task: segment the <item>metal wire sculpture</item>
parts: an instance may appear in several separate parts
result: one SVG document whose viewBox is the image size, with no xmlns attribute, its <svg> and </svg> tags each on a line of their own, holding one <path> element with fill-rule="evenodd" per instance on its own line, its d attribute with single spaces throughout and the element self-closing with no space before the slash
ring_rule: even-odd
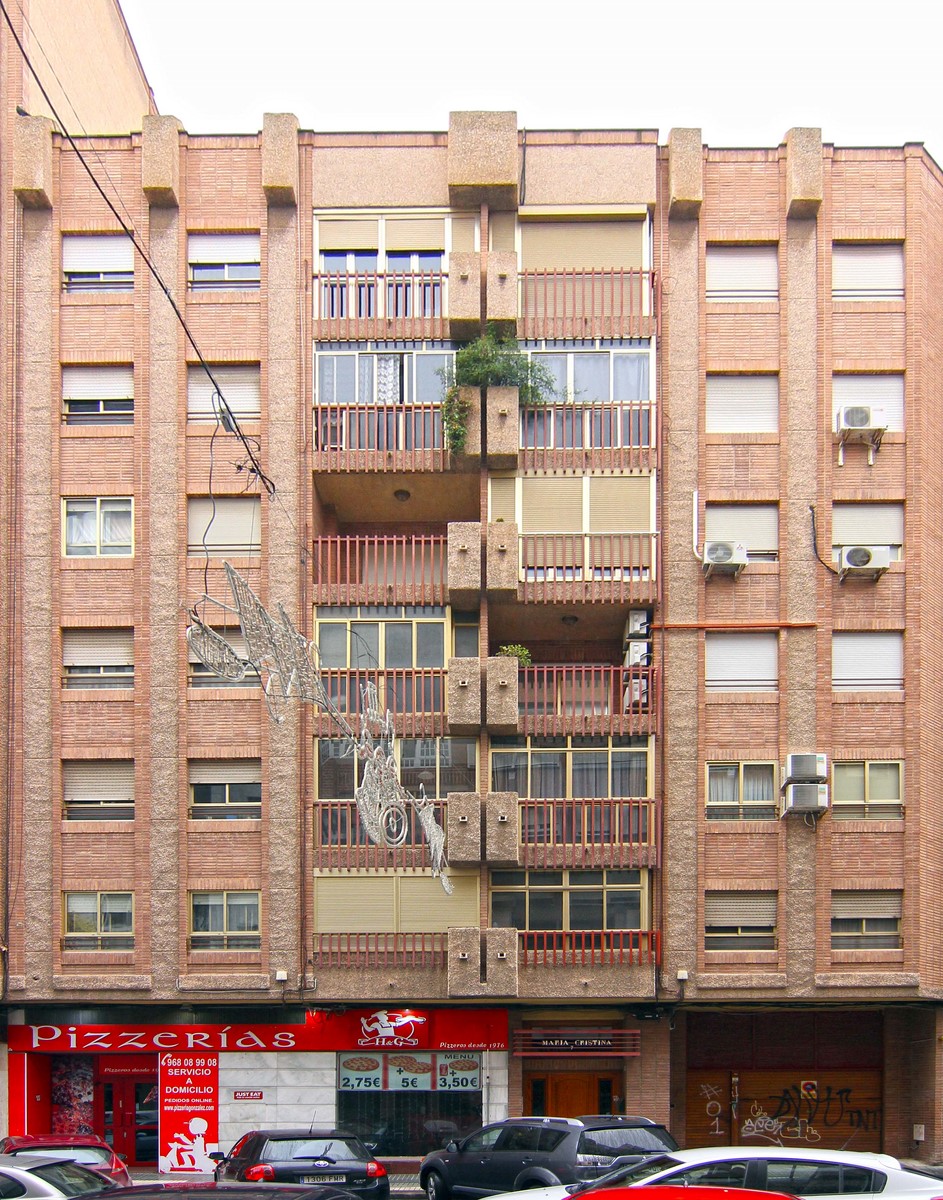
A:
<svg viewBox="0 0 943 1200">
<path fill-rule="evenodd" d="M 362 688 L 360 726 L 356 731 L 331 698 L 319 664 L 317 648 L 298 631 L 280 603 L 277 620 L 265 608 L 245 579 L 227 563 L 223 565 L 233 598 L 234 608 L 206 596 L 204 601 L 238 617 L 246 645 L 247 661 L 239 656 L 229 642 L 206 624 L 195 607 L 191 612 L 186 637 L 190 651 L 214 673 L 232 683 L 245 679 L 253 669 L 258 675 L 271 719 L 280 724 L 285 720 L 285 705 L 292 700 L 310 703 L 324 711 L 338 729 L 347 755 L 360 762 L 360 781 L 354 793 L 359 815 L 367 835 L 375 844 L 394 848 L 404 844 L 410 833 L 409 811 L 413 809 L 429 846 L 431 869 L 448 895 L 454 890 L 446 872 L 445 835 L 436 818 L 434 801 L 427 797 L 421 784 L 418 797 L 403 787 L 394 754 L 396 737 L 392 712 L 380 703 L 377 685 L 371 681 Z"/>
</svg>

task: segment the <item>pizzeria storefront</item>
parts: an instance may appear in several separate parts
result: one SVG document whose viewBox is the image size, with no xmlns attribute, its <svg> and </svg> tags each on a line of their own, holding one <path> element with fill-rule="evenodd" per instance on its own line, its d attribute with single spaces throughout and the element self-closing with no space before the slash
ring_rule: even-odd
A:
<svg viewBox="0 0 943 1200">
<path fill-rule="evenodd" d="M 246 1129 L 270 1126 L 341 1125 L 358 1133 L 380 1157 L 416 1157 L 507 1113 L 508 1014 L 505 1009 L 350 1008 L 309 1011 L 300 1023 L 171 1024 L 27 1023 L 8 1025 L 9 1132 L 99 1132 L 135 1165 L 156 1165 L 165 1172 L 203 1171 L 213 1149 L 227 1150 Z"/>
</svg>

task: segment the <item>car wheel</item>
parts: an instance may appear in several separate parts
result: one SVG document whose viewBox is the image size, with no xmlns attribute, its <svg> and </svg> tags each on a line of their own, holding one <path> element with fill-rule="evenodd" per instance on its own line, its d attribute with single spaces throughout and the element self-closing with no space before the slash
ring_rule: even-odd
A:
<svg viewBox="0 0 943 1200">
<path fill-rule="evenodd" d="M 448 1200 L 450 1193 L 449 1189 L 442 1176 L 437 1171 L 430 1171 L 424 1183 L 424 1187 L 428 1200 Z"/>
</svg>

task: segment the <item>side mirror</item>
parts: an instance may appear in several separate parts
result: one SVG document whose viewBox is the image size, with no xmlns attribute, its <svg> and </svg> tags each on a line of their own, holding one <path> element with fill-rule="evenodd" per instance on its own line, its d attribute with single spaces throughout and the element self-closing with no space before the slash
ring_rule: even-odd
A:
<svg viewBox="0 0 943 1200">
<path fill-rule="evenodd" d="M 220 1162 L 225 1161 L 227 1156 L 224 1152 L 218 1151 L 213 1151 L 208 1154 L 208 1157 L 215 1162 Z"/>
<path fill-rule="evenodd" d="M 447 1142 L 445 1148 L 450 1151 L 454 1152 L 458 1151 L 459 1147 L 457 1142 L 454 1139 Z"/>
<path fill-rule="evenodd" d="M 127 1154 L 123 1153 L 119 1153 L 115 1156 L 122 1162 L 127 1162 L 128 1158 Z"/>
</svg>

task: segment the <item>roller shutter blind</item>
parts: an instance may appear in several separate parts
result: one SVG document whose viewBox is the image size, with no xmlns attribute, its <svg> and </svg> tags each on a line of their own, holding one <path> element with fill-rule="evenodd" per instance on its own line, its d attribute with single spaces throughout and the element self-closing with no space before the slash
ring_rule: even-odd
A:
<svg viewBox="0 0 943 1200">
<path fill-rule="evenodd" d="M 737 926 L 742 925 L 776 927 L 778 893 L 773 891 L 731 891 L 727 892 L 705 892 L 705 926 Z"/>
<path fill-rule="evenodd" d="M 631 477 L 592 477 L 589 482 L 589 532 L 648 532 L 651 528 L 651 478 L 647 476 Z"/>
<path fill-rule="evenodd" d="M 904 294 L 904 262 L 903 247 L 900 243 L 837 244 L 832 247 L 832 292 L 834 300 L 877 300 L 902 298 Z"/>
<path fill-rule="evenodd" d="M 833 413 L 837 414 L 843 408 L 863 405 L 880 410 L 883 414 L 882 423 L 891 431 L 902 431 L 904 427 L 904 376 L 899 374 L 875 375 L 853 374 L 833 375 Z"/>
<path fill-rule="evenodd" d="M 133 629 L 86 629 L 63 629 L 62 634 L 63 666 L 125 666 L 134 664 Z"/>
<path fill-rule="evenodd" d="M 376 219 L 332 219 L 326 218 L 318 221 L 318 245 L 320 250 L 377 250 L 379 243 L 378 229 L 380 225 Z"/>
<path fill-rule="evenodd" d="M 490 248 L 496 251 L 508 251 L 512 252 L 516 250 L 516 218 L 513 212 L 491 214 L 489 220 Z"/>
<path fill-rule="evenodd" d="M 834 632 L 832 638 L 832 685 L 834 690 L 901 690 L 903 686 L 903 635 L 898 632 Z"/>
<path fill-rule="evenodd" d="M 124 800 L 134 802 L 134 761 L 97 760 L 93 761 L 69 761 L 63 763 L 63 796 L 65 800 Z"/>
<path fill-rule="evenodd" d="M 343 877 L 319 877 L 315 881 L 316 928 L 318 932 L 392 932 L 395 927 L 395 879 L 391 876 L 347 876 Z"/>
<path fill-rule="evenodd" d="M 188 548 L 191 553 L 203 552 L 204 544 L 211 554 L 242 553 L 258 553 L 261 548 L 260 522 L 261 505 L 258 497 L 222 497 L 214 501 L 208 498 L 190 498 L 188 502 Z"/>
<path fill-rule="evenodd" d="M 774 300 L 778 299 L 778 247 L 774 245 L 751 246 L 708 246 L 706 257 L 706 299 L 715 302 L 730 302 Z"/>
<path fill-rule="evenodd" d="M 516 509 L 515 505 L 516 491 L 516 479 L 512 477 L 493 477 L 490 481 L 491 512 L 490 517 L 491 522 L 502 521 L 513 524 L 516 520 Z"/>
<path fill-rule="evenodd" d="M 705 539 L 710 540 L 725 540 L 743 543 L 750 554 L 774 554 L 778 552 L 778 505 L 723 504 L 708 504 L 705 511 Z"/>
<path fill-rule="evenodd" d="M 237 418 L 250 419 L 261 417 L 261 392 L 260 369 L 258 365 L 221 365 L 211 364 L 211 370 L 219 385 L 229 407 Z M 213 402 L 214 387 L 205 370 L 199 364 L 190 364 L 188 368 L 188 416 L 193 419 L 215 419 L 216 414 Z"/>
<path fill-rule="evenodd" d="M 521 224 L 522 265 L 524 270 L 616 270 L 643 269 L 643 224 L 642 220 L 612 220 L 608 221 L 564 221 Z"/>
<path fill-rule="evenodd" d="M 895 918 L 900 919 L 902 915 L 902 894 L 898 891 L 867 891 L 832 891 L 832 919 L 854 919 L 864 917 Z"/>
<path fill-rule="evenodd" d="M 261 783 L 262 775 L 261 759 L 248 759 L 234 760 L 191 760 L 189 764 L 189 784 L 244 783 Z"/>
<path fill-rule="evenodd" d="M 260 236 L 256 234 L 190 234 L 188 240 L 188 262 L 196 264 L 260 263 Z"/>
<path fill-rule="evenodd" d="M 581 477 L 542 477 L 522 479 L 522 533 L 552 533 L 581 532 L 583 528 L 583 482 Z"/>
<path fill-rule="evenodd" d="M 407 251 L 444 250 L 445 242 L 445 218 L 387 218 L 385 222 L 385 243 L 387 251 Z"/>
<path fill-rule="evenodd" d="M 903 504 L 878 503 L 834 504 L 832 512 L 832 542 L 834 546 L 863 545 L 885 545 L 893 547 L 902 546 L 904 539 L 904 508 Z"/>
<path fill-rule="evenodd" d="M 239 658 L 244 661 L 248 661 L 248 651 L 244 635 L 240 629 L 222 628 L 215 628 L 213 632 L 224 639 L 232 648 Z M 202 660 L 191 647 L 188 651 L 188 659 L 190 663 L 201 663 Z M 215 782 L 216 780 L 201 781 L 200 782 Z"/>
<path fill-rule="evenodd" d="M 125 234 L 110 235 L 62 235 L 62 253 L 63 269 L 64 273 L 105 271 L 112 272 L 134 272 L 134 248 L 132 242 Z"/>
<path fill-rule="evenodd" d="M 711 433 L 763 432 L 778 433 L 779 399 L 778 376 L 772 375 L 742 376 L 708 375 L 706 382 L 706 432 Z"/>
<path fill-rule="evenodd" d="M 455 252 L 474 252 L 477 223 L 475 217 L 453 216 L 450 220 L 451 250 Z"/>
<path fill-rule="evenodd" d="M 134 399 L 133 368 L 131 366 L 119 365 L 115 366 L 62 366 L 62 395 L 64 400 L 111 400 Z"/>
<path fill-rule="evenodd" d="M 707 633 L 705 641 L 706 665 L 705 672 L 707 691 L 776 691 L 778 679 L 778 641 L 776 633 Z"/>
<path fill-rule="evenodd" d="M 446 906 L 442 904 L 442 889 L 439 880 L 429 876 L 407 875 L 399 878 L 398 932 L 442 932 L 451 927 L 478 926 L 480 918 L 477 876 L 453 874 L 449 876 L 454 888 Z"/>
</svg>

